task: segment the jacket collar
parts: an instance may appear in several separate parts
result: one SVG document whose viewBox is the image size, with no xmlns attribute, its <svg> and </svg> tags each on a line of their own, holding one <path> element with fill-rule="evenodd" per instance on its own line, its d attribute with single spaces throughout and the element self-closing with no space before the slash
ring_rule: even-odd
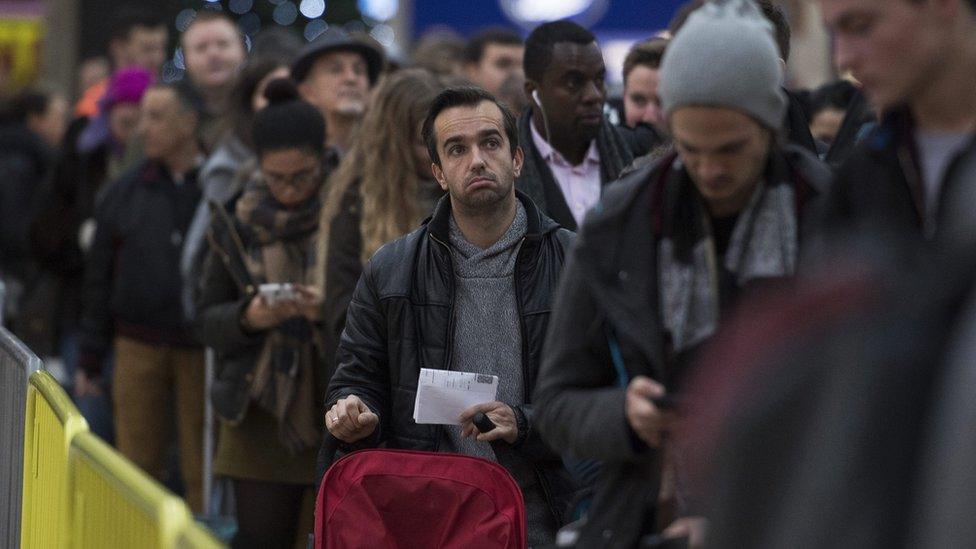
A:
<svg viewBox="0 0 976 549">
<path fill-rule="evenodd" d="M 518 190 L 514 190 L 516 197 L 522 204 L 525 210 L 528 224 L 526 235 L 527 240 L 536 240 L 549 233 L 558 229 L 559 225 L 541 213 L 538 208 L 530 198 Z M 443 242 L 449 241 L 449 221 L 452 214 L 450 195 L 446 193 L 438 202 L 432 216 L 427 223 L 427 230 L 434 237 Z"/>
</svg>

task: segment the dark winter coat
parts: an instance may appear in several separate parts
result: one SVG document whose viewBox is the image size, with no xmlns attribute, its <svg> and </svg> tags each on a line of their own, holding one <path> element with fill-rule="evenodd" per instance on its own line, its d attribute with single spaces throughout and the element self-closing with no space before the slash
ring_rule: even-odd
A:
<svg viewBox="0 0 976 549">
<path fill-rule="evenodd" d="M 32 208 L 40 198 L 40 192 L 49 177 L 55 158 L 53 152 L 43 140 L 23 123 L 0 126 L 0 273 L 7 288 L 3 304 L 5 323 L 36 352 L 42 355 L 53 352 L 53 337 L 43 328 L 54 323 L 58 313 L 56 300 L 52 289 L 57 287 L 49 277 L 39 277 L 39 265 L 34 255 L 30 239 L 30 227 L 32 219 Z"/>
<path fill-rule="evenodd" d="M 647 376 L 669 385 L 671 360 L 666 357 L 665 330 L 659 315 L 658 251 L 660 218 L 653 205 L 659 200 L 672 162 L 665 160 L 635 171 L 608 189 L 599 205 L 591 211 L 567 266 L 556 299 L 535 396 L 538 408 L 537 420 L 544 439 L 560 453 L 604 462 L 587 524 L 576 547 L 634 548 L 642 535 L 654 532 L 661 466 L 661 454 L 645 446 L 632 431 L 624 415 L 625 390 L 619 386 L 608 336 L 613 333 L 628 378 Z M 792 181 L 800 202 L 801 220 L 815 208 L 829 180 L 829 171 L 808 153 L 792 145 L 773 154 L 771 176 L 780 181 Z"/>
<path fill-rule="evenodd" d="M 710 546 L 753 548 L 813 548 L 970 547 L 976 540 L 969 502 L 975 487 L 972 473 L 973 363 L 974 279 L 976 263 L 971 244 L 939 257 L 909 245 L 891 254 L 858 255 L 854 264 L 841 260 L 794 290 L 757 306 L 729 332 L 729 338 L 712 351 L 724 361 L 703 365 L 701 391 L 695 399 L 703 401 L 706 429 L 689 428 L 693 444 L 704 452 L 701 475 L 710 496 Z"/>
<path fill-rule="evenodd" d="M 323 346 L 327 364 L 328 380 L 335 370 L 335 358 L 351 298 L 363 271 L 362 252 L 361 213 L 362 203 L 359 191 L 360 186 L 357 180 L 348 188 L 343 196 L 339 209 L 329 228 L 329 240 L 328 255 L 325 259 L 324 327 Z"/>
<path fill-rule="evenodd" d="M 897 110 L 888 115 L 879 127 L 860 144 L 837 171 L 836 181 L 826 206 L 823 225 L 831 239 L 844 238 L 853 233 L 884 232 L 898 239 L 918 239 L 935 237 L 944 219 L 925 221 L 924 188 L 918 154 L 914 138 L 914 125 L 908 110 Z M 945 207 L 947 199 L 959 184 L 954 169 L 959 166 L 958 158 L 976 151 L 975 139 L 948 169 L 941 187 L 939 216 L 950 210 Z"/>
<path fill-rule="evenodd" d="M 31 220 L 31 207 L 51 168 L 54 158 L 51 150 L 38 136 L 22 125 L 0 126 L 0 192 L 0 265 L 5 273 L 16 275 L 27 273 L 20 267 L 31 258 L 29 232 Z"/>
<path fill-rule="evenodd" d="M 107 176 L 110 155 L 108 145 L 104 144 L 92 151 L 83 153 L 78 150 L 77 143 L 80 135 L 88 123 L 88 118 L 78 118 L 71 123 L 66 132 L 62 149 L 50 176 L 38 190 L 31 217 L 30 235 L 31 251 L 41 267 L 40 279 L 46 289 L 36 295 L 47 294 L 49 303 L 32 303 L 27 305 L 34 318 L 23 337 L 40 353 L 45 348 L 53 350 L 63 332 L 76 330 L 80 321 L 85 254 L 79 243 L 80 230 L 83 223 L 93 217 L 98 196 Z"/>
<path fill-rule="evenodd" d="M 194 323 L 200 340 L 216 352 L 215 378 L 212 383 L 210 394 L 217 415 L 234 425 L 244 419 L 251 401 L 250 391 L 254 371 L 269 331 L 250 332 L 243 329 L 241 321 L 248 306 L 258 292 L 258 285 L 243 260 L 256 245 L 253 240 L 253 231 L 247 230 L 234 215 L 239 194 L 222 207 L 210 202 L 212 223 L 206 236 L 209 249 L 202 266 L 202 274 L 195 305 L 197 313 Z M 326 378 L 322 367 L 314 373 L 316 403 L 321 403 L 324 397 Z M 324 357 L 316 355 L 316 369 L 325 364 Z"/>
<path fill-rule="evenodd" d="M 197 346 L 190 334 L 181 301 L 182 282 L 180 259 L 184 237 L 201 196 L 194 172 L 190 172 L 181 184 L 176 184 L 163 166 L 156 161 L 146 161 L 107 188 L 95 212 L 97 226 L 94 241 L 87 259 L 83 292 L 81 366 L 91 373 L 96 373 L 103 357 L 110 347 L 113 335 L 123 335 L 149 343 L 188 346 Z"/>
</svg>

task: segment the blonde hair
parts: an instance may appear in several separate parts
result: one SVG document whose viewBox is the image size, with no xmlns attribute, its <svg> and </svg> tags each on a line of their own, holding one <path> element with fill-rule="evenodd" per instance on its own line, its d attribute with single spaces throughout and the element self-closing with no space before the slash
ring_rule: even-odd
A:
<svg viewBox="0 0 976 549">
<path fill-rule="evenodd" d="M 443 87 L 436 76 L 423 69 L 406 69 L 385 77 L 374 92 L 369 108 L 359 128 L 355 142 L 329 180 L 329 189 L 320 224 L 319 273 L 323 287 L 332 223 L 339 213 L 346 194 L 358 180 L 362 206 L 360 228 L 362 246 L 360 258 L 363 263 L 382 245 L 414 229 L 429 212 L 422 211 L 417 199 L 420 178 L 416 174 L 420 171 L 414 151 L 418 128 L 425 117 L 430 104 Z"/>
</svg>

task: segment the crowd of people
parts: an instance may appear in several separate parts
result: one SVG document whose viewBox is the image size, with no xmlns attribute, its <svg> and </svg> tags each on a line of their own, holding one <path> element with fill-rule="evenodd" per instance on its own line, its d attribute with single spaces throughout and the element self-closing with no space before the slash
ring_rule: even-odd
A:
<svg viewBox="0 0 976 549">
<path fill-rule="evenodd" d="M 0 120 L 0 268 L 5 288 L 4 323 L 41 355 L 60 358 L 68 373 L 63 380 L 97 431 L 146 472 L 177 487 L 195 512 L 203 513 L 204 406 L 208 399 L 220 420 L 212 470 L 233 485 L 237 547 L 303 547 L 311 530 L 317 484 L 330 463 L 357 449 L 384 447 L 465 454 L 499 462 L 523 490 L 530 547 L 964 546 L 976 540 L 969 514 L 976 483 L 965 458 L 972 447 L 974 322 L 976 135 L 976 3 L 972 0 L 819 0 L 842 79 L 815 90 L 790 89 L 784 76 L 791 48 L 789 18 L 770 0 L 691 0 L 666 29 L 633 46 L 624 63 L 622 97 L 608 98 L 607 68 L 596 36 L 570 20 L 540 24 L 526 38 L 508 29 L 487 29 L 466 42 L 436 36 L 418 45 L 412 62 L 391 60 L 371 38 L 330 29 L 308 44 L 278 29 L 249 42 L 226 14 L 202 10 L 179 37 L 186 75 L 170 82 L 160 74 L 169 43 L 166 23 L 152 12 L 122 10 L 108 42 L 110 71 L 90 77 L 73 108 L 62 95 L 27 90 L 5 101 Z M 417 424 L 413 415 L 421 367 L 498 376 L 497 398 L 464 411 L 452 425 Z M 205 349 L 216 356 L 210 392 L 205 395 Z M 495 425 L 486 431 L 474 423 L 480 413 Z"/>
</svg>

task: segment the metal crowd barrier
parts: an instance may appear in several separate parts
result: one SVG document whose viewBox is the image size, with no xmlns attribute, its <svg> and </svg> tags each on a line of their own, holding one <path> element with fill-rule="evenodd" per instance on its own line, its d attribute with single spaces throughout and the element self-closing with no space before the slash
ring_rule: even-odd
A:
<svg viewBox="0 0 976 549">
<path fill-rule="evenodd" d="M 73 439 L 70 450 L 68 490 L 72 509 L 71 545 L 80 548 L 120 547 L 170 548 L 175 547 L 215 548 L 221 545 L 195 523 L 186 504 L 97 437 L 90 433 L 81 433 Z"/>
<path fill-rule="evenodd" d="M 67 527 L 70 517 L 67 495 L 68 455 L 70 443 L 77 434 L 88 430 L 87 422 L 55 379 L 45 371 L 38 371 L 31 376 L 27 400 L 25 429 L 23 506 L 21 546 L 25 548 L 40 547 L 63 547 L 68 539 Z"/>
<path fill-rule="evenodd" d="M 21 504 L 23 480 L 24 430 L 28 381 L 31 373 L 43 367 L 40 359 L 7 330 L 0 327 L 0 547 L 15 549 L 19 546 L 21 518 Z M 2 297 L 0 297 L 0 309 L 2 309 Z"/>
</svg>

